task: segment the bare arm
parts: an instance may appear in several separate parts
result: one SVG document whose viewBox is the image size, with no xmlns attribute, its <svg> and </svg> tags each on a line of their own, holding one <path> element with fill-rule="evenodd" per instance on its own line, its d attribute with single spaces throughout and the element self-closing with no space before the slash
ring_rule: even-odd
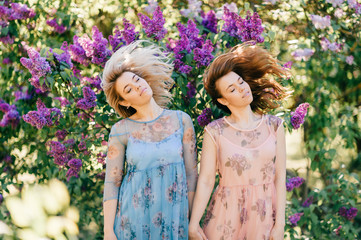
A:
<svg viewBox="0 0 361 240">
<path fill-rule="evenodd" d="M 196 233 L 199 227 L 199 223 L 203 215 L 204 211 L 207 206 L 210 197 L 214 186 L 215 181 L 216 169 L 216 146 L 212 139 L 210 134 L 206 130 L 205 132 L 203 142 L 202 152 L 200 164 L 200 173 L 197 185 L 197 188 L 194 200 L 193 209 L 189 226 L 189 233 Z"/>
</svg>

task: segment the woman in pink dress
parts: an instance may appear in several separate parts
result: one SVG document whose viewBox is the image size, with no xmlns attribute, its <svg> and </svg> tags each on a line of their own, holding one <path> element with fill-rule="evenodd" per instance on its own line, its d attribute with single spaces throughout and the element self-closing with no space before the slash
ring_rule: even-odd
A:
<svg viewBox="0 0 361 240">
<path fill-rule="evenodd" d="M 285 185 L 286 175 L 286 156 L 284 127 L 280 118 L 267 114 L 269 110 L 278 107 L 278 102 L 290 94 L 273 78 L 287 76 L 288 72 L 282 68 L 269 52 L 258 46 L 247 43 L 232 48 L 229 52 L 217 57 L 207 70 L 204 77 L 204 83 L 206 90 L 215 104 L 230 115 L 211 122 L 205 129 L 200 167 L 200 172 L 189 228 L 189 239 L 230 240 L 277 240 L 284 239 L 286 189 Z M 214 193 L 207 210 L 202 229 L 199 223 L 206 208 L 213 189 L 217 171 L 220 179 L 218 186 Z"/>
</svg>

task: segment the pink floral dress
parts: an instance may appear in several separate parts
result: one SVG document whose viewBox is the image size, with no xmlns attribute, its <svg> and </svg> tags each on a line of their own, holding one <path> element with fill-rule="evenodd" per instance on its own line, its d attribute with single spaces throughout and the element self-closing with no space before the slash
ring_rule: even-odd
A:
<svg viewBox="0 0 361 240">
<path fill-rule="evenodd" d="M 276 190 L 274 185 L 276 152 L 276 136 L 278 127 L 282 124 L 282 120 L 276 116 L 268 115 L 262 115 L 262 118 L 256 128 L 248 130 L 242 130 L 233 125 L 225 118 L 218 119 L 209 124 L 205 129 L 211 136 L 217 148 L 217 168 L 220 178 L 219 185 L 213 195 L 204 222 L 204 231 L 208 239 L 257 240 L 269 239 L 270 233 L 274 223 Z"/>
</svg>

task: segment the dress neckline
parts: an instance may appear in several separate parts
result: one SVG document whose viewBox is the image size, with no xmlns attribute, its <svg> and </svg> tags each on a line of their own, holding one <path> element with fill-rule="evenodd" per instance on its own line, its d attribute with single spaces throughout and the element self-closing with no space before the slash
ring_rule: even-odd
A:
<svg viewBox="0 0 361 240">
<path fill-rule="evenodd" d="M 150 123 L 155 121 L 161 117 L 165 111 L 167 109 L 163 109 L 161 113 L 155 118 L 151 120 L 147 121 L 139 121 L 128 118 L 125 118 L 128 120 L 133 121 L 131 122 L 142 123 Z"/>
<path fill-rule="evenodd" d="M 252 131 L 258 128 L 262 123 L 264 119 L 264 115 L 263 113 L 260 121 L 257 125 L 257 126 L 251 129 L 243 129 L 239 128 L 231 123 L 226 119 L 226 116 L 223 117 L 223 120 L 229 125 L 235 129 L 241 131 Z"/>
</svg>

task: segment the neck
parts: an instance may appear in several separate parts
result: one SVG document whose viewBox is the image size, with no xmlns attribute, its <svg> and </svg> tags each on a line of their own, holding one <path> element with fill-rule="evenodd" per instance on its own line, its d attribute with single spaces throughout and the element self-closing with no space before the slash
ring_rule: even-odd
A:
<svg viewBox="0 0 361 240">
<path fill-rule="evenodd" d="M 159 116 L 162 113 L 163 109 L 155 102 L 154 98 L 151 98 L 151 101 L 148 103 L 144 105 L 140 106 L 134 106 L 134 107 L 137 111 L 133 116 L 132 114 L 131 119 L 135 120 L 148 121 L 152 120 Z"/>
<path fill-rule="evenodd" d="M 235 123 L 240 126 L 242 126 L 246 128 L 248 127 L 252 127 L 255 121 L 259 120 L 259 116 L 253 112 L 249 104 L 248 106 L 247 106 L 243 108 L 229 109 L 231 110 L 231 114 L 228 118 L 231 122 Z"/>
</svg>

